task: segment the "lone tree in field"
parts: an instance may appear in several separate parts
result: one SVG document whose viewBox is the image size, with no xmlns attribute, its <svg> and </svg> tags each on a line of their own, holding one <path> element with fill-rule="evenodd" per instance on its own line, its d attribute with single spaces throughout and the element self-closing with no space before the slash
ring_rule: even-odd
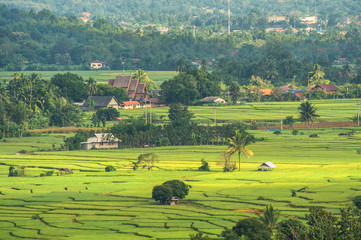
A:
<svg viewBox="0 0 361 240">
<path fill-rule="evenodd" d="M 157 155 L 154 153 L 146 153 L 138 156 L 138 161 L 134 163 L 133 169 L 136 170 L 139 168 L 139 164 L 140 166 L 141 164 L 142 168 L 146 168 L 149 170 L 150 170 L 154 167 L 154 163 L 157 162 L 158 162 L 158 155 Z"/>
<path fill-rule="evenodd" d="M 229 146 L 227 152 L 231 154 L 238 153 L 239 165 L 239 172 L 240 170 L 240 157 L 242 153 L 248 158 L 252 156 L 253 156 L 253 151 L 250 150 L 246 147 L 254 142 L 254 140 L 253 136 L 244 131 L 235 130 L 235 136 L 231 137 L 233 138 L 228 138 L 229 142 Z"/>
<path fill-rule="evenodd" d="M 306 122 L 308 127 L 308 135 L 310 138 L 310 122 L 313 122 L 315 119 L 321 117 L 317 114 L 316 113 L 317 109 L 310 103 L 308 101 L 303 103 L 298 107 L 299 115 L 300 113 L 299 117 L 302 122 Z"/>
</svg>

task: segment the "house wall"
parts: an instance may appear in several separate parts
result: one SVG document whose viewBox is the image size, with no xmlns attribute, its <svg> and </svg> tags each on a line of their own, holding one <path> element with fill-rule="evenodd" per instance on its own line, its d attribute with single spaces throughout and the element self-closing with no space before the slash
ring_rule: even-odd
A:
<svg viewBox="0 0 361 240">
<path fill-rule="evenodd" d="M 98 142 L 94 142 L 92 143 L 83 143 L 82 145 L 82 149 L 85 150 L 89 150 L 94 148 L 97 149 L 105 149 L 118 148 L 118 144 L 117 142 L 115 143 L 106 143 Z"/>
<path fill-rule="evenodd" d="M 103 67 L 103 64 L 101 63 L 91 63 L 91 68 L 95 69 L 99 69 Z"/>
<path fill-rule="evenodd" d="M 109 102 L 110 103 L 106 106 L 109 107 L 107 108 L 112 107 L 116 109 L 119 109 L 119 105 L 114 98 Z"/>
</svg>

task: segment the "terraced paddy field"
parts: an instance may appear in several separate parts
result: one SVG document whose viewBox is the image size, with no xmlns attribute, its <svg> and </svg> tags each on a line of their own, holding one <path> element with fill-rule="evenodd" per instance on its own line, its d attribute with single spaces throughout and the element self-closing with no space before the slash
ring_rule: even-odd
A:
<svg viewBox="0 0 361 240">
<path fill-rule="evenodd" d="M 189 235 L 199 231 L 217 238 L 225 227 L 231 227 L 241 218 L 254 215 L 258 210 L 269 204 L 280 210 L 283 218 L 293 217 L 303 219 L 310 206 L 320 206 L 337 214 L 354 196 L 361 195 L 361 145 L 361 133 L 348 137 L 338 137 L 339 133 L 347 132 L 353 129 L 335 128 L 311 130 L 320 137 L 308 139 L 306 135 L 292 135 L 290 131 L 285 131 L 278 136 L 266 131 L 250 131 L 255 135 L 266 139 L 248 147 L 255 152 L 255 156 L 249 159 L 242 158 L 241 170 L 229 173 L 222 172 L 222 161 L 221 154 L 228 146 L 197 146 L 165 147 L 142 149 L 97 150 L 64 152 L 37 152 L 31 155 L 20 155 L 16 152 L 25 148 L 33 148 L 37 145 L 42 148 L 60 144 L 62 140 L 58 134 L 35 138 L 9 139 L 0 143 L 0 239 L 189 239 Z M 173 179 L 183 180 L 192 187 L 188 196 L 176 206 L 162 206 L 151 199 L 152 187 Z M 153 171 L 141 170 L 133 171 L 130 164 L 136 160 L 140 153 L 153 152 L 159 155 L 159 161 Z M 9 165 L 26 166 L 26 177 L 7 177 Z M 274 171 L 266 172 L 257 171 L 257 166 L 269 160 L 278 166 Z M 197 171 L 202 157 L 210 163 L 211 172 Z M 59 168 L 73 168 L 73 174 L 57 175 Z M 108 173 L 103 170 L 108 165 L 114 165 L 118 171 Z M 40 177 L 40 173 L 54 169 L 54 176 Z M 291 189 L 298 190 L 306 187 L 306 191 L 297 192 L 297 197 L 291 197 Z"/>
</svg>

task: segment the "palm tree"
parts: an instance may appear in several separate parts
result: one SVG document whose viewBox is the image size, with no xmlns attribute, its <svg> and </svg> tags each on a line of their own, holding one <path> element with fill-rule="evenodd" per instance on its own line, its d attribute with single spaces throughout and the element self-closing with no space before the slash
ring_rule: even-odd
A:
<svg viewBox="0 0 361 240">
<path fill-rule="evenodd" d="M 137 69 L 139 70 L 134 74 L 133 78 L 138 80 L 140 84 L 141 83 L 145 83 L 148 90 L 153 90 L 157 88 L 156 83 L 152 80 L 149 77 L 147 72 L 141 69 Z"/>
<path fill-rule="evenodd" d="M 235 131 L 235 136 L 231 137 L 233 138 L 228 138 L 229 142 L 229 146 L 227 152 L 231 154 L 238 153 L 239 163 L 239 172 L 240 170 L 240 157 L 242 153 L 248 158 L 252 156 L 253 156 L 253 152 L 247 148 L 247 145 L 249 145 L 253 143 L 253 138 L 251 135 L 244 131 L 240 131 L 239 130 Z"/>
<path fill-rule="evenodd" d="M 90 77 L 89 78 L 86 82 L 87 82 L 87 91 L 89 96 L 94 96 L 97 92 L 98 88 L 97 90 L 97 83 L 94 78 Z"/>
<path fill-rule="evenodd" d="M 261 214 L 258 213 L 257 215 L 259 216 L 260 221 L 264 223 L 267 227 L 272 234 L 272 230 L 276 225 L 278 221 L 279 217 L 279 210 L 274 209 L 272 205 L 268 205 L 264 210 L 263 209 Z"/>
<path fill-rule="evenodd" d="M 310 122 L 313 122 L 315 119 L 321 117 L 316 113 L 317 109 L 308 101 L 303 103 L 298 107 L 299 115 L 300 113 L 299 117 L 302 122 L 306 122 L 308 126 L 308 134 L 310 138 Z"/>
<path fill-rule="evenodd" d="M 323 79 L 323 78 L 325 74 L 321 69 L 321 66 L 319 64 L 315 64 L 313 67 L 313 70 L 308 73 L 309 74 L 308 83 L 308 87 L 310 86 L 310 82 L 315 83 L 313 84 L 318 84 L 321 79 Z"/>
</svg>

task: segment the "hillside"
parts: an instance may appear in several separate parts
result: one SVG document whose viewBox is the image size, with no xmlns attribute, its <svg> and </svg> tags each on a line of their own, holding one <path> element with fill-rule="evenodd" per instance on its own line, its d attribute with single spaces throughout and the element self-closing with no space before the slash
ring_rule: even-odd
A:
<svg viewBox="0 0 361 240">
<path fill-rule="evenodd" d="M 39 11 L 43 9 L 49 9 L 59 16 L 81 16 L 82 11 L 92 13 L 92 17 L 104 17 L 114 23 L 119 24 L 133 23 L 137 25 L 144 24 L 182 25 L 185 22 L 192 22 L 195 17 L 207 14 L 213 15 L 214 19 L 213 24 L 226 23 L 227 20 L 225 10 L 227 11 L 228 0 L 198 0 L 200 1 L 188 0 L 181 1 L 173 0 L 139 0 L 135 1 L 119 0 L 100 0 L 96 1 L 84 0 L 64 0 L 60 1 L 56 0 L 0 0 L 0 4 L 4 4 L 12 8 Z M 272 0 L 268 1 L 260 0 L 232 0 L 231 5 L 232 13 L 236 19 L 238 15 L 245 15 L 251 12 L 251 9 L 256 8 L 266 15 L 305 15 L 314 13 L 315 0 L 309 0 L 302 1 L 298 0 Z M 359 14 L 361 7 L 358 0 L 346 0 L 342 1 L 334 0 L 323 0 L 317 2 L 317 10 L 319 17 L 325 21 L 334 18 L 341 18 L 346 16 Z"/>
</svg>

